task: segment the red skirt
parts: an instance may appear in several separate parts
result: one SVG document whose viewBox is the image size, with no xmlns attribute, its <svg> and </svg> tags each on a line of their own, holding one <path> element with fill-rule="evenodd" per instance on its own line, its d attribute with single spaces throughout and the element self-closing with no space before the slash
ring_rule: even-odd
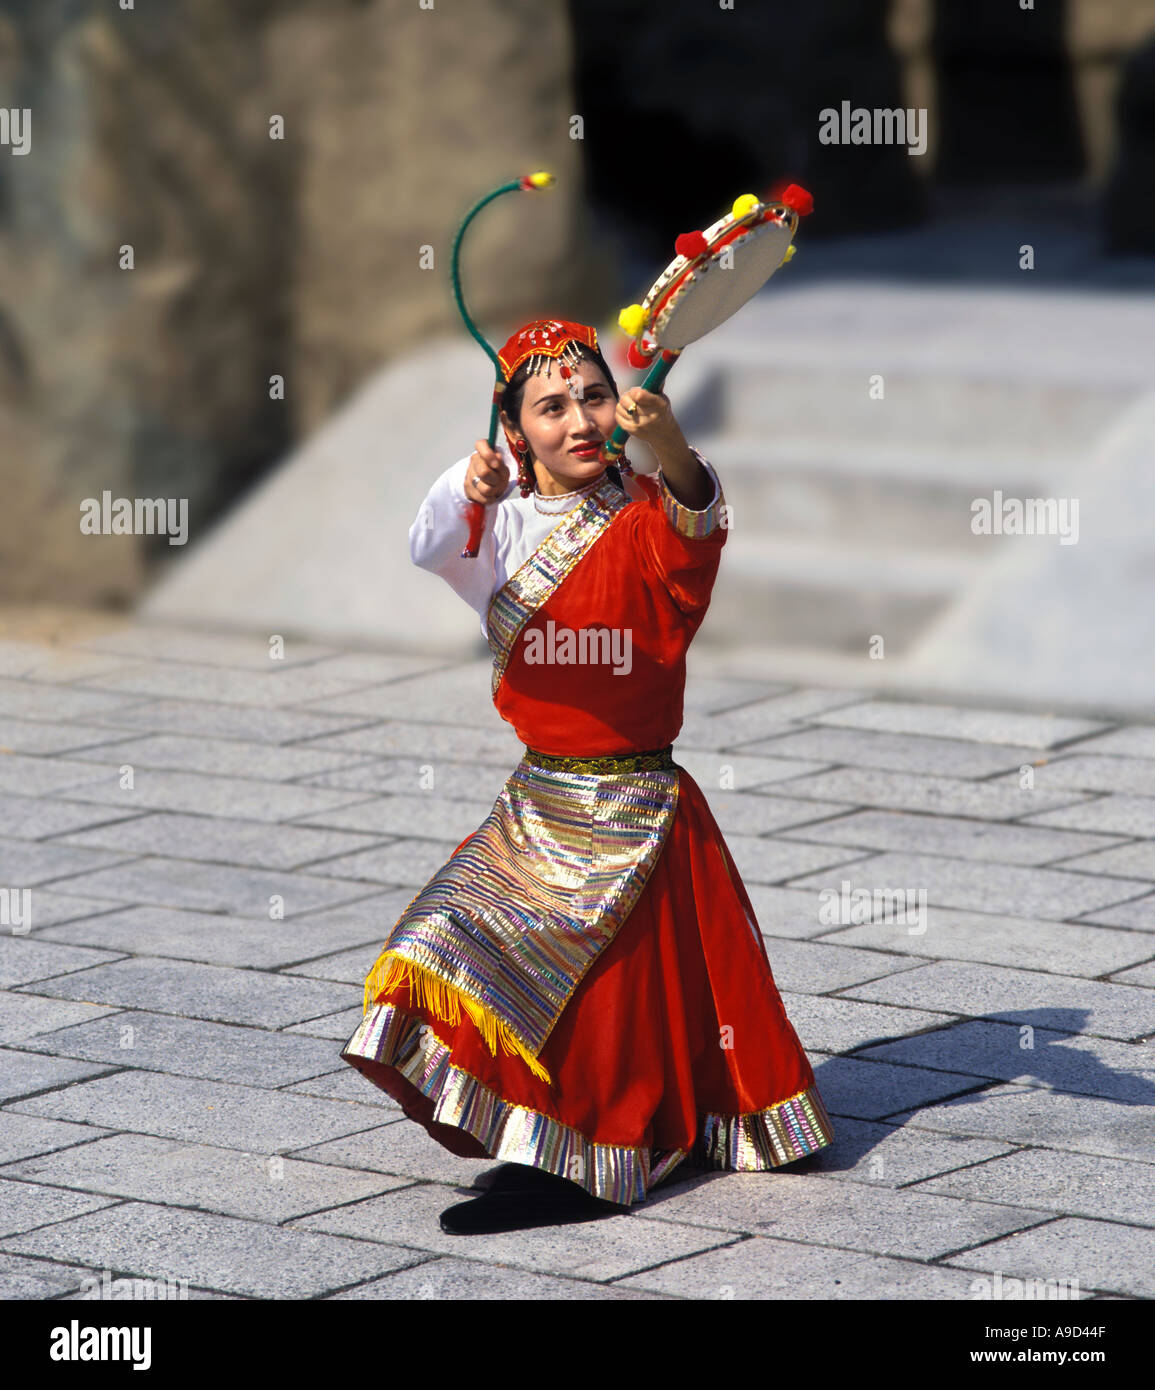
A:
<svg viewBox="0 0 1155 1390">
<path fill-rule="evenodd" d="M 439 1143 L 458 1156 L 528 1163 L 576 1181 L 595 1195 L 627 1205 L 640 1200 L 683 1159 L 720 1169 L 763 1170 L 796 1160 L 833 1142 L 833 1127 L 815 1085 L 812 1068 L 782 1005 L 749 897 L 703 794 L 688 772 L 680 770 L 678 803 L 667 840 L 629 917 L 583 978 L 539 1054 L 553 1084 L 534 1075 L 521 1057 L 490 1049 L 466 1012 L 450 1025 L 413 1001 L 408 984 L 384 990 L 340 1055 L 390 1096 Z"/>
</svg>

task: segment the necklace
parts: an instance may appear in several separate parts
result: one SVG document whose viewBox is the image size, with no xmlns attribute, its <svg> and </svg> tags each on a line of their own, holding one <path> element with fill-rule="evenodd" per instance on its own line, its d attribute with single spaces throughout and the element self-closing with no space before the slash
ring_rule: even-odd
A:
<svg viewBox="0 0 1155 1390">
<path fill-rule="evenodd" d="M 570 509 L 580 497 L 593 491 L 603 481 L 604 475 L 596 478 L 586 485 L 563 494 L 545 495 L 535 490 L 533 494 L 534 504 L 537 511 L 544 514 L 559 513 Z"/>
</svg>

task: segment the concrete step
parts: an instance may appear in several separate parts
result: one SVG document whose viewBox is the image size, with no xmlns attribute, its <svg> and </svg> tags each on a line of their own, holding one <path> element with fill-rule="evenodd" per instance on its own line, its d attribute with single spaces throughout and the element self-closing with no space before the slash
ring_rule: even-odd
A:
<svg viewBox="0 0 1155 1390">
<path fill-rule="evenodd" d="M 1031 451 L 1054 447 L 1071 454 L 1098 442 L 1121 410 L 1151 386 L 1155 377 L 1155 296 L 991 290 L 845 282 L 791 289 L 777 277 L 724 327 L 690 349 L 715 369 L 714 410 L 718 427 L 740 433 L 789 434 L 866 444 L 924 442 L 928 444 Z M 883 379 L 884 399 L 870 398 L 870 379 L 877 374 Z"/>
<path fill-rule="evenodd" d="M 835 548 L 823 541 L 748 536 L 736 531 L 728 538 L 705 627 L 711 641 L 746 645 L 799 646 L 835 651 L 849 655 L 865 653 L 872 636 L 882 635 L 888 655 L 898 655 L 909 648 L 930 623 L 969 588 L 988 561 L 982 556 L 967 557 L 935 549 L 845 545 Z"/>
<path fill-rule="evenodd" d="M 973 502 L 999 488 L 1005 497 L 1054 496 L 1060 492 L 1063 480 L 1078 459 L 1046 451 L 1009 456 L 1003 451 L 905 443 L 859 444 L 801 436 L 748 436 L 714 435 L 695 438 L 695 446 L 717 467 L 735 530 L 766 537 L 823 537 L 838 544 L 847 538 L 862 546 L 944 546 L 974 554 L 985 538 L 977 538 L 970 529 Z"/>
</svg>

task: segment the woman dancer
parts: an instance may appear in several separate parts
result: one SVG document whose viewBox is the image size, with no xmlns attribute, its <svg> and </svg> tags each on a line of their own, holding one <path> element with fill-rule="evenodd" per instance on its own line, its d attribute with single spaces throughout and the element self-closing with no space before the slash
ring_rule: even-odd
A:
<svg viewBox="0 0 1155 1390">
<path fill-rule="evenodd" d="M 621 400 L 592 328 L 562 320 L 537 320 L 515 333 L 501 350 L 501 423 L 519 466 L 514 486 L 504 455 L 483 441 L 434 483 L 409 534 L 413 561 L 442 576 L 478 613 L 493 655 L 492 698 L 527 748 L 488 816 L 413 900 L 392 930 L 366 983 L 364 1020 L 341 1054 L 453 1154 L 506 1160 L 486 1193 L 441 1213 L 444 1230 L 466 1234 L 590 1219 L 628 1211 L 682 1162 L 750 1172 L 787 1164 L 830 1144 L 834 1134 L 805 1054 L 783 1008 L 750 900 L 700 787 L 671 757 L 682 719 L 686 651 L 706 612 L 726 535 L 722 491 L 713 467 L 688 445 L 665 395 L 631 388 Z M 660 468 L 655 478 L 604 466 L 597 449 L 616 425 L 652 448 Z M 489 508 L 478 557 L 462 558 L 467 501 Z"/>
</svg>

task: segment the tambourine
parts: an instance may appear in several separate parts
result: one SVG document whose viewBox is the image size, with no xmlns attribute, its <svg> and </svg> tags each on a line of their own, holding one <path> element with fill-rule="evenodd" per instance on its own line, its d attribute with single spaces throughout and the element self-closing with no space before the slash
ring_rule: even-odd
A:
<svg viewBox="0 0 1155 1390">
<path fill-rule="evenodd" d="M 763 202 L 753 194 L 741 195 L 728 213 L 705 230 L 684 233 L 675 240 L 676 256 L 657 279 L 641 304 L 633 304 L 619 314 L 618 325 L 633 339 L 626 355 L 630 365 L 640 369 L 653 364 L 641 387 L 648 391 L 657 391 L 682 351 L 723 323 L 748 302 L 795 253 L 794 236 L 800 218 L 813 210 L 813 197 L 804 189 L 792 183 L 773 201 Z M 602 445 L 600 459 L 609 465 L 618 461 L 630 436 L 620 425 Z"/>
</svg>

